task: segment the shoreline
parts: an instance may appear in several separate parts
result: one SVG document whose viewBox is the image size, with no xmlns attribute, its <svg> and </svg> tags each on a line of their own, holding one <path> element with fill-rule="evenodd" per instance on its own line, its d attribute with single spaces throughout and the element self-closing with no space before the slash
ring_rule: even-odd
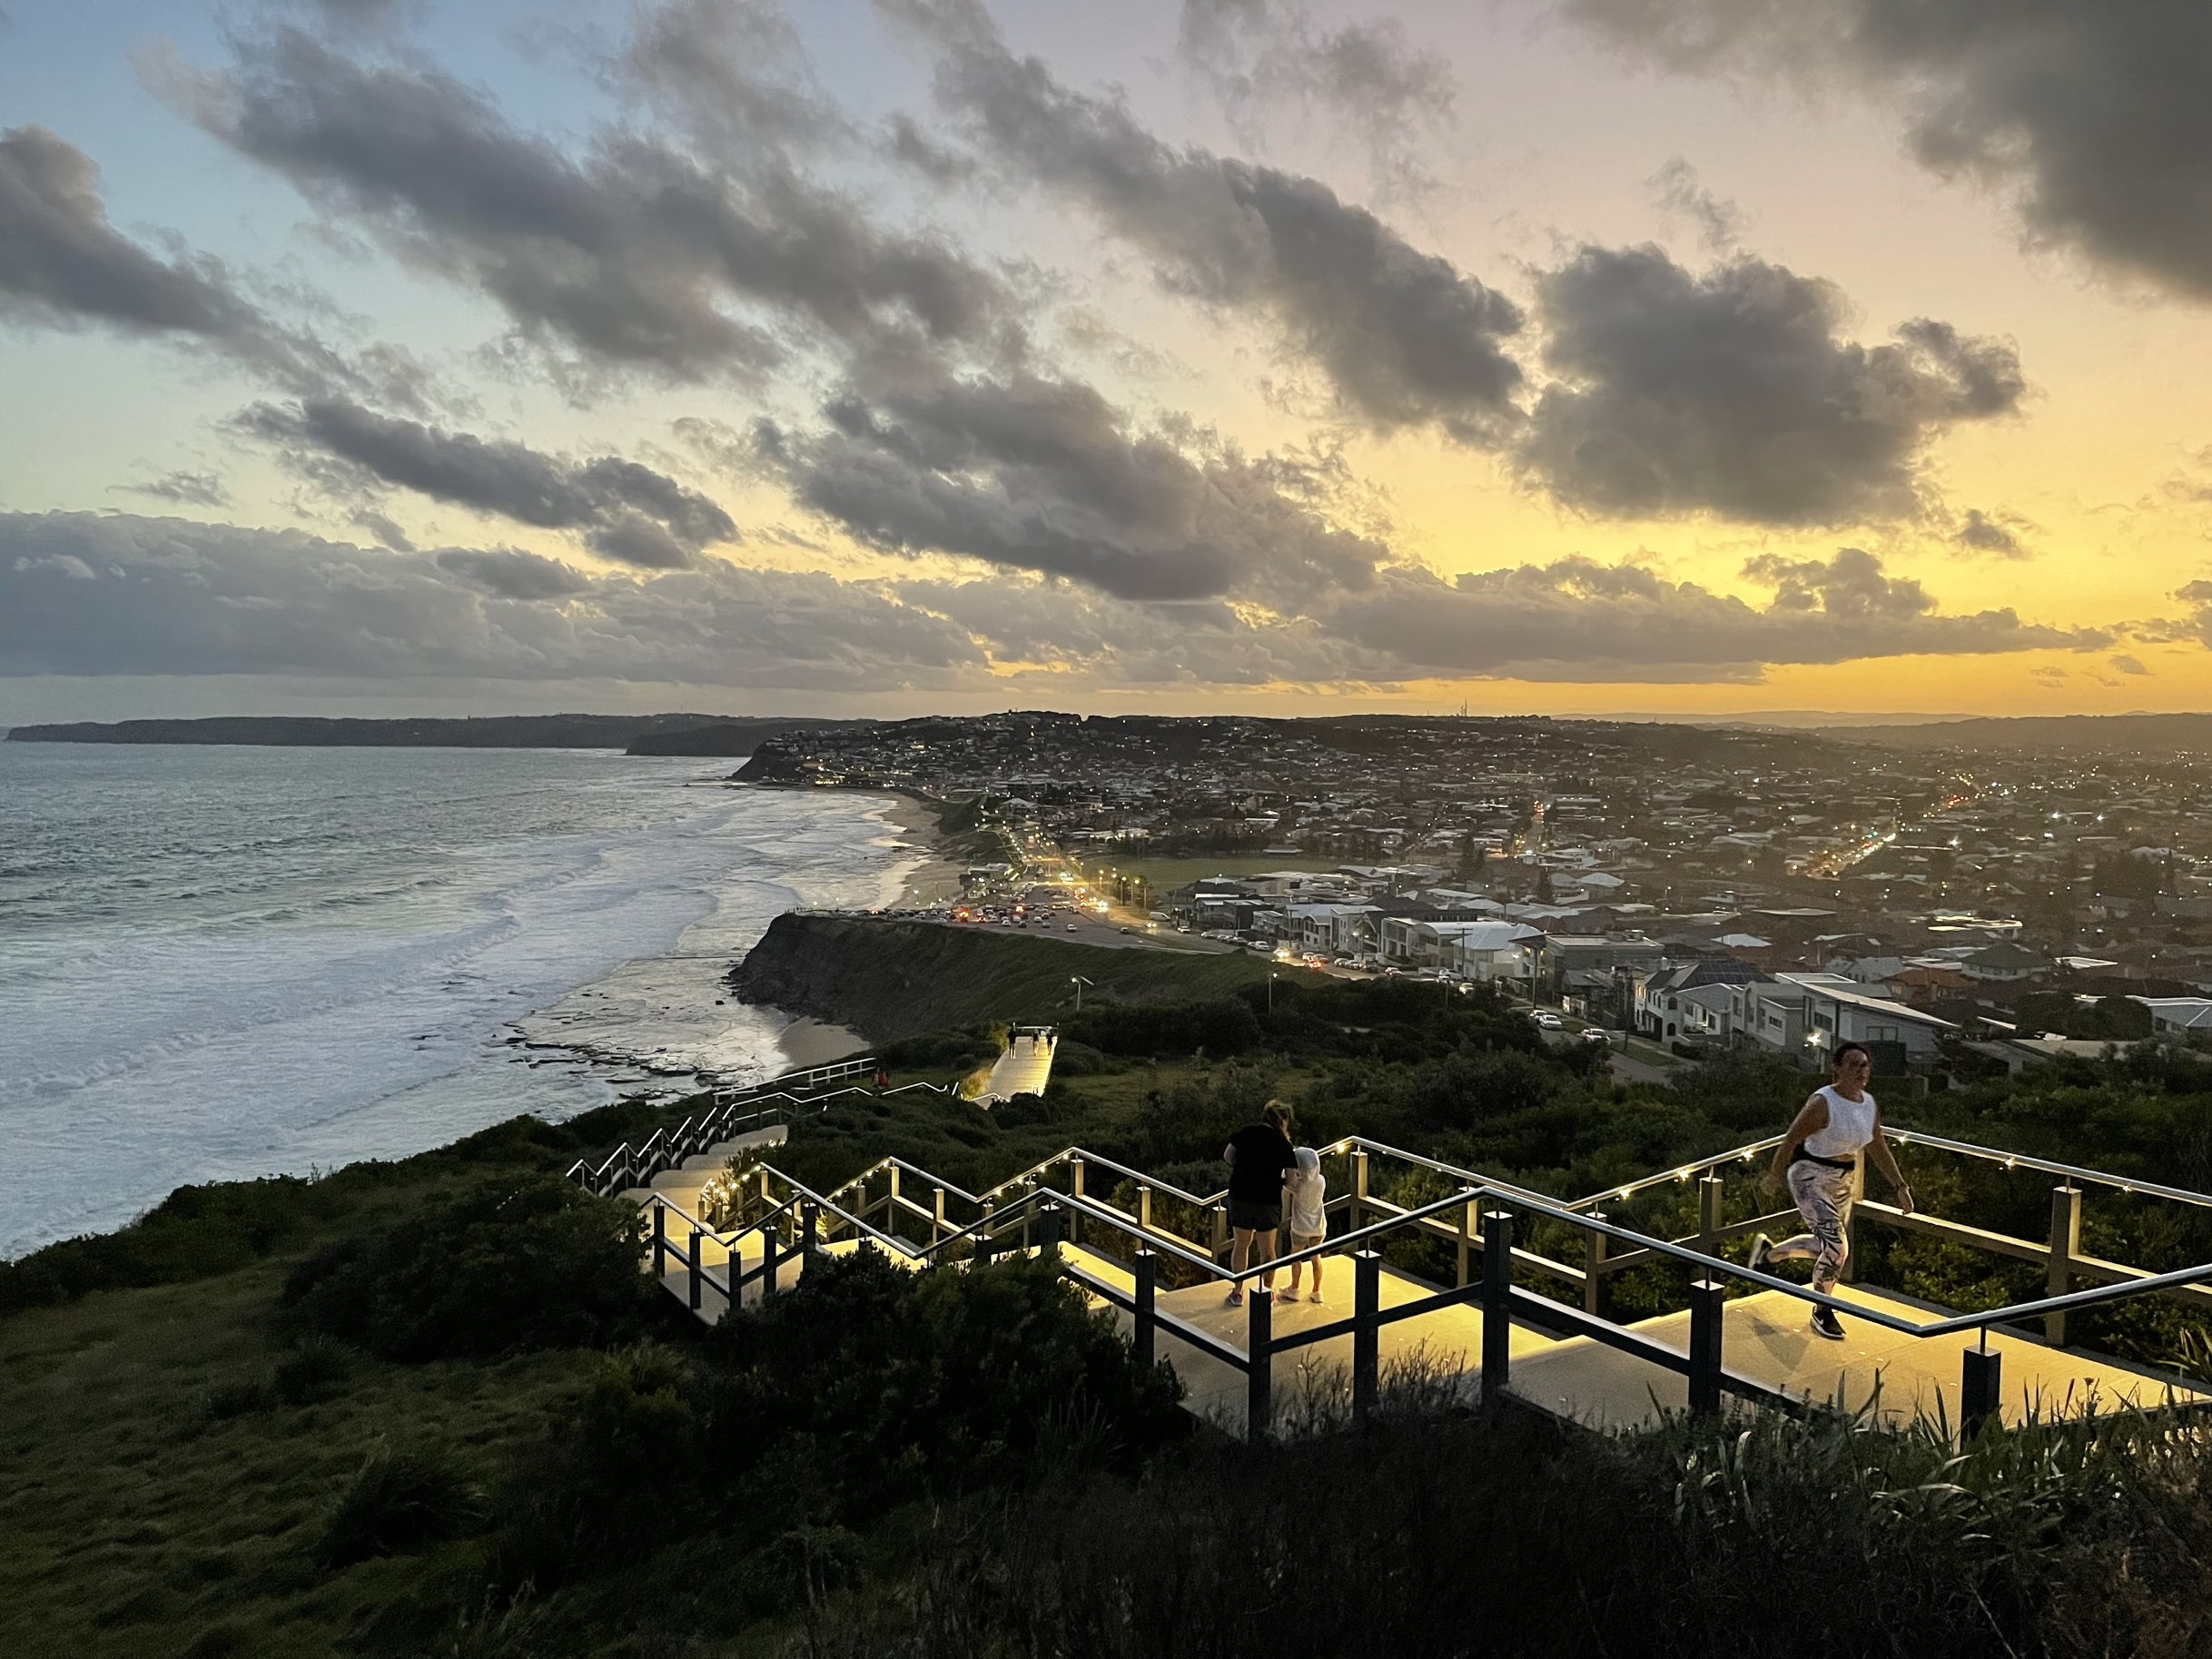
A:
<svg viewBox="0 0 2212 1659">
<path fill-rule="evenodd" d="M 950 904 L 962 896 L 964 860 L 955 856 L 940 827 L 935 805 L 917 795 L 871 789 L 854 792 L 885 801 L 878 815 L 913 847 L 905 855 L 915 862 L 901 874 L 899 890 L 886 908 L 923 909 Z"/>
</svg>

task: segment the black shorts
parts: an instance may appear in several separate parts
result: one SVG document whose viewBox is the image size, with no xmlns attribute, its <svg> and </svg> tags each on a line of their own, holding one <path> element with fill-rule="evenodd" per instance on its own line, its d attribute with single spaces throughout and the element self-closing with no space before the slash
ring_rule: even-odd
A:
<svg viewBox="0 0 2212 1659">
<path fill-rule="evenodd" d="M 1231 1199 L 1229 1202 L 1229 1220 L 1232 1229 L 1258 1232 L 1278 1231 L 1283 1223 L 1280 1200 L 1270 1203 Z"/>
</svg>

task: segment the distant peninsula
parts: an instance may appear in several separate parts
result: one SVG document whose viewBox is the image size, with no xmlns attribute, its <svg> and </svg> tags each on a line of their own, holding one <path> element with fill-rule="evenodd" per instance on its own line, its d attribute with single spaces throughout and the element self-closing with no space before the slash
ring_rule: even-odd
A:
<svg viewBox="0 0 2212 1659">
<path fill-rule="evenodd" d="M 400 719 L 288 716 L 227 716 L 19 726 L 7 732 L 6 741 L 89 744 L 307 746 L 520 748 L 612 748 L 642 755 L 735 755 L 749 753 L 751 745 L 776 734 L 835 723 L 811 718 L 731 720 L 706 715 L 676 713 L 643 716 L 580 714 Z M 693 746 L 680 740 L 698 732 L 712 733 L 708 746 Z"/>
</svg>

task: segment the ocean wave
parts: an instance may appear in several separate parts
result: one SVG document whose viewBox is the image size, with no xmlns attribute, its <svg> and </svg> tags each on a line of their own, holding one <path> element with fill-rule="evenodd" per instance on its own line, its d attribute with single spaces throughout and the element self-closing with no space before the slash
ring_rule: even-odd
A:
<svg viewBox="0 0 2212 1659">
<path fill-rule="evenodd" d="M 88 1226 L 115 1226 L 183 1180 L 219 1179 L 420 1150 L 524 1110 L 558 1117 L 607 1099 L 617 1067 L 658 1053 L 740 1071 L 775 1064 L 772 1020 L 715 1003 L 722 970 L 784 908 L 864 901 L 888 883 L 894 854 L 853 800 L 673 787 L 667 775 L 624 774 L 597 758 L 556 755 L 503 765 L 509 777 L 541 765 L 543 788 L 459 791 L 430 804 L 449 854 L 436 865 L 394 876 L 376 867 L 379 846 L 431 842 L 387 795 L 375 796 L 380 820 L 343 879 L 314 891 L 296 870 L 276 869 L 250 894 L 224 891 L 255 879 L 243 868 L 170 872 L 143 888 L 93 878 L 80 904 L 32 931 L 0 928 L 0 992 L 12 1013 L 0 1033 L 0 1131 L 12 1149 L 0 1174 L 0 1255 Z M 592 1011 L 598 1065 L 527 1067 L 505 1043 L 516 1020 L 571 1004 Z M 327 801 L 311 775 L 298 785 L 316 811 Z M 517 798 L 543 798 L 543 812 L 515 812 Z M 162 840 L 211 845 L 202 832 Z M 626 1002 L 595 985 L 636 991 Z"/>
</svg>

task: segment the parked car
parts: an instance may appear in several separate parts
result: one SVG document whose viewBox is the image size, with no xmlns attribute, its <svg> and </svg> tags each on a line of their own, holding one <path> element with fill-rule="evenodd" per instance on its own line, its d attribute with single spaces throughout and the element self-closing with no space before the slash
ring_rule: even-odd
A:
<svg viewBox="0 0 2212 1659">
<path fill-rule="evenodd" d="M 1603 1028 L 1592 1026 L 1585 1028 L 1578 1033 L 1580 1040 L 1586 1043 L 1610 1046 L 1611 1033 Z"/>
<path fill-rule="evenodd" d="M 1536 1012 L 1534 1016 L 1535 1023 L 1540 1028 L 1549 1031 L 1564 1030 L 1564 1022 L 1560 1015 L 1549 1010 Z"/>
</svg>

